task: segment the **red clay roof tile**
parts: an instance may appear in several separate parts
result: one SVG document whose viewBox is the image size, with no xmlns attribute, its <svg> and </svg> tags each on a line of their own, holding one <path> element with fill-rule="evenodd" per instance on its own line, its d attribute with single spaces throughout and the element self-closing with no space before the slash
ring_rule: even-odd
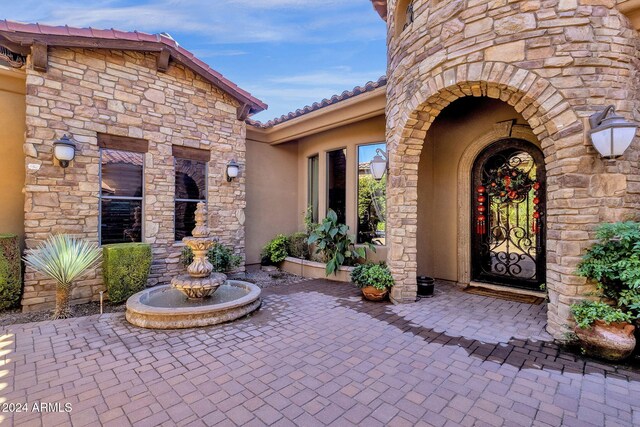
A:
<svg viewBox="0 0 640 427">
<path fill-rule="evenodd" d="M 370 92 L 378 88 L 386 85 L 387 81 L 387 76 L 383 76 L 374 82 L 370 81 L 363 86 L 357 86 L 350 91 L 345 91 L 340 94 L 333 95 L 330 99 L 323 99 L 321 102 L 314 102 L 311 106 L 307 106 L 287 114 L 264 123 L 255 120 L 247 119 L 246 122 L 255 127 L 266 129 L 304 115 L 355 97 L 364 93 Z"/>
</svg>

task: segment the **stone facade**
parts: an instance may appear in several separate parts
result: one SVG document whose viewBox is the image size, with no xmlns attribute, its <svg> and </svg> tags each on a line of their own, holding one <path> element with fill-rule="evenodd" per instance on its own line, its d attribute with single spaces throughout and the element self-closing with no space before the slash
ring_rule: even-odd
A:
<svg viewBox="0 0 640 427">
<path fill-rule="evenodd" d="M 242 172 L 245 164 L 245 123 L 237 118 L 238 102 L 185 67 L 172 62 L 166 73 L 156 71 L 157 54 L 123 51 L 49 48 L 48 72 L 40 73 L 27 66 L 26 124 L 27 128 L 26 142 L 25 231 L 27 249 L 53 233 L 62 232 L 97 241 L 99 224 L 99 162 L 98 133 L 147 139 L 150 149 L 145 155 L 143 241 L 152 244 L 154 256 L 150 284 L 167 283 L 174 273 L 182 269 L 178 259 L 183 246 L 174 241 L 174 172 L 172 145 L 211 150 L 211 159 L 208 165 L 208 222 L 212 235 L 244 257 L 245 178 Z M 25 310 L 41 309 L 54 303 L 54 283 L 27 269 L 22 303 Z M 76 158 L 66 170 L 54 163 L 52 142 L 66 133 L 78 142 Z M 75 288 L 71 297 L 76 303 L 93 300 L 103 287 L 101 271 L 90 272 Z M 231 183 L 226 181 L 226 164 L 233 158 L 241 165 L 241 175 Z"/>
<path fill-rule="evenodd" d="M 389 264 L 397 282 L 392 297 L 395 302 L 414 301 L 416 293 L 416 260 L 418 164 L 422 147 L 429 128 L 443 108 L 460 97 L 487 97 L 499 99 L 510 105 L 526 119 L 544 151 L 547 175 L 547 287 L 549 292 L 548 329 L 557 338 L 561 338 L 569 319 L 569 305 L 593 288 L 574 273 L 580 256 L 593 240 L 595 227 L 602 222 L 635 218 L 640 202 L 639 146 L 637 139 L 621 160 L 602 160 L 590 145 L 587 117 L 610 103 L 626 118 L 640 122 L 640 103 L 638 99 L 638 34 L 610 0 L 485 1 L 477 0 L 414 0 L 414 22 L 403 31 L 396 31 L 395 25 L 404 25 L 404 7 L 397 11 L 398 0 L 388 2 L 388 63 L 387 140 L 390 158 L 388 201 Z"/>
</svg>

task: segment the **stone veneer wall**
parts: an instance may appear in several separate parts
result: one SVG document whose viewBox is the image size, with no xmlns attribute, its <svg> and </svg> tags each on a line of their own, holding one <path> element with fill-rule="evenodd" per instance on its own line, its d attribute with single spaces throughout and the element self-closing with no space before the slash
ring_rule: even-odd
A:
<svg viewBox="0 0 640 427">
<path fill-rule="evenodd" d="M 99 150 L 97 144 L 97 132 L 145 139 L 149 141 L 149 152 L 145 154 L 145 185 L 143 241 L 152 244 L 154 256 L 150 284 L 164 283 L 183 267 L 177 262 L 182 247 L 174 242 L 174 174 L 172 144 L 210 150 L 208 185 L 209 228 L 222 243 L 233 246 L 236 253 L 244 256 L 245 174 L 229 184 L 225 177 L 227 161 L 235 158 L 243 169 L 245 162 L 245 123 L 236 119 L 237 102 L 183 66 L 172 63 L 167 73 L 156 72 L 156 55 L 137 52 L 49 48 L 49 70 L 44 74 L 28 68 L 27 75 L 26 117 L 27 131 L 26 142 L 25 231 L 27 248 L 31 247 L 52 233 L 70 233 L 94 241 L 98 239 L 99 185 Z M 23 303 L 25 311 L 52 305 L 54 298 L 55 284 L 32 271 L 26 270 Z M 78 142 L 76 159 L 66 170 L 53 163 L 52 142 L 66 132 Z M 72 295 L 74 302 L 84 302 L 94 299 L 103 286 L 101 273 L 100 269 L 88 273 L 76 286 Z M 40 170 L 33 170 L 29 165 L 40 165 Z"/>
<path fill-rule="evenodd" d="M 397 281 L 392 297 L 397 303 L 415 300 L 418 162 L 427 131 L 442 109 L 454 100 L 464 96 L 483 96 L 500 99 L 512 106 L 527 120 L 542 145 L 547 163 L 547 286 L 549 291 L 548 330 L 559 339 L 570 320 L 569 305 L 593 288 L 574 273 L 580 256 L 593 241 L 595 228 L 599 223 L 636 217 L 640 202 L 639 144 L 637 139 L 622 159 L 615 161 L 602 160 L 589 143 L 587 117 L 607 104 L 615 104 L 619 112 L 629 119 L 640 121 L 638 85 L 639 36 L 611 0 L 548 0 L 542 1 L 414 0 L 415 21 L 396 38 L 394 25 L 397 0 L 389 1 L 388 33 L 388 71 L 387 138 L 390 156 L 390 174 L 388 194 L 389 264 Z"/>
</svg>

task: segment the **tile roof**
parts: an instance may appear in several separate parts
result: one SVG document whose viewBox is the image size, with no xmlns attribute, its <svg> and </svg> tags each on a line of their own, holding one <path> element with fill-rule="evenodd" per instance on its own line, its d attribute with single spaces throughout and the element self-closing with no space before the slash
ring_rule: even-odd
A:
<svg viewBox="0 0 640 427">
<path fill-rule="evenodd" d="M 5 20 L 0 20 L 0 37 L 16 44 L 24 46 L 40 41 L 52 46 L 76 47 L 89 45 L 94 42 L 93 48 L 103 48 L 157 52 L 167 49 L 171 52 L 171 57 L 192 70 L 242 103 L 251 106 L 251 112 L 255 113 L 268 109 L 267 105 L 220 74 L 180 45 L 168 35 L 160 34 L 150 34 L 136 31 L 130 32 L 111 29 L 78 28 L 66 26 L 56 26 L 33 23 L 28 24 Z"/>
<path fill-rule="evenodd" d="M 258 128 L 266 129 L 321 109 L 355 97 L 365 93 L 370 92 L 387 84 L 387 76 L 383 76 L 374 82 L 371 81 L 362 86 L 357 86 L 353 89 L 349 91 L 345 91 L 340 94 L 336 94 L 330 98 L 317 102 L 287 114 L 264 123 L 259 121 L 249 119 L 245 120 L 248 124 Z"/>
<path fill-rule="evenodd" d="M 374 8 L 378 13 L 382 19 L 386 21 L 387 17 L 387 0 L 371 0 L 372 3 Z"/>
</svg>

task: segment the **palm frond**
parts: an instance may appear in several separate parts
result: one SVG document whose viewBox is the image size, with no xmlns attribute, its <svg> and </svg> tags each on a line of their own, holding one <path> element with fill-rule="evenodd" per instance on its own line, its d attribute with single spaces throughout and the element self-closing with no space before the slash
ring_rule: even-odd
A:
<svg viewBox="0 0 640 427">
<path fill-rule="evenodd" d="M 68 286 L 88 269 L 95 266 L 99 260 L 102 253 L 97 244 L 93 243 L 64 234 L 51 235 L 45 242 L 43 242 L 35 248 L 27 251 L 26 255 L 23 259 L 27 265 L 57 281 L 61 286 Z"/>
</svg>

